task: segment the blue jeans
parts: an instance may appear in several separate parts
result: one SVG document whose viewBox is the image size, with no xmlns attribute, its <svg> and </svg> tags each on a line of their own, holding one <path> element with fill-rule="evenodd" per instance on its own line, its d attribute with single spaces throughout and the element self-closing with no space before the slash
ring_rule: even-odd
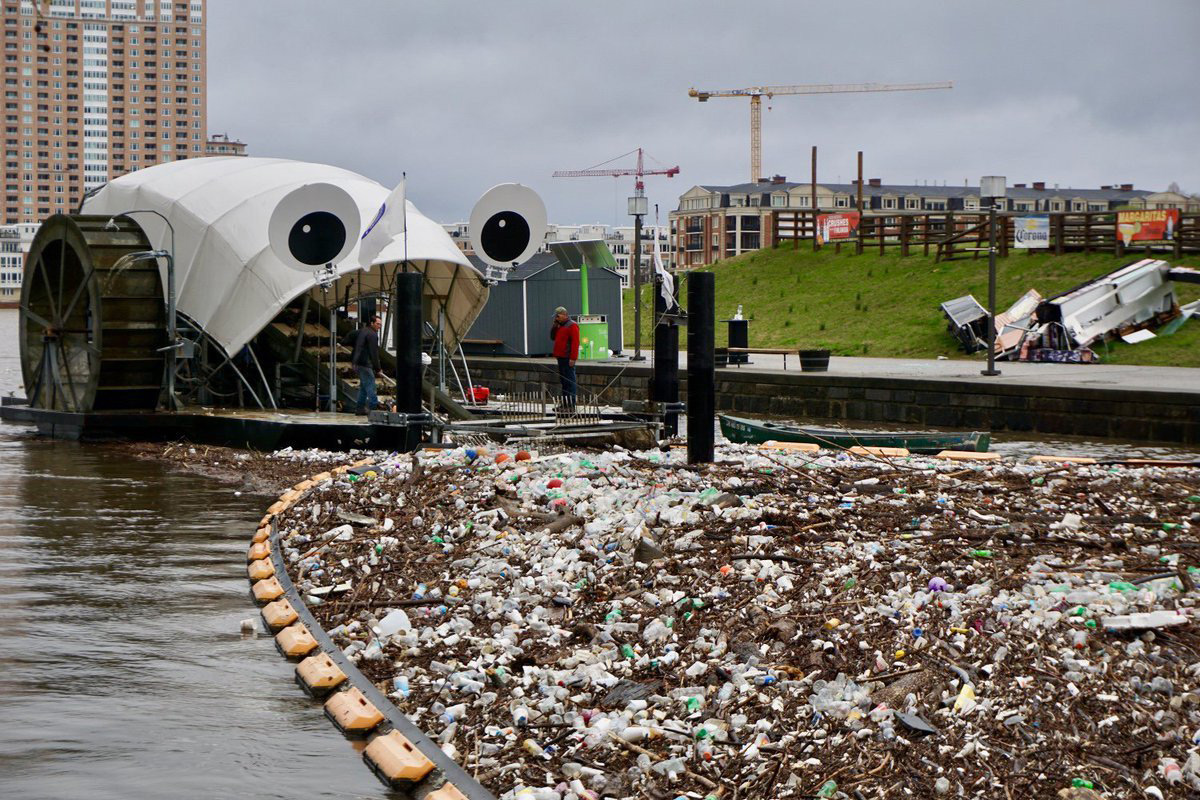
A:
<svg viewBox="0 0 1200 800">
<path fill-rule="evenodd" d="M 366 366 L 356 366 L 360 383 L 356 405 L 356 411 L 367 411 L 374 410 L 378 403 L 376 387 L 376 377 L 373 368 Z"/>
<path fill-rule="evenodd" d="M 570 359 L 563 357 L 557 358 L 558 371 L 560 379 L 562 402 L 566 405 L 573 407 L 576 401 L 577 390 L 576 371 L 575 367 L 570 364 Z"/>
</svg>

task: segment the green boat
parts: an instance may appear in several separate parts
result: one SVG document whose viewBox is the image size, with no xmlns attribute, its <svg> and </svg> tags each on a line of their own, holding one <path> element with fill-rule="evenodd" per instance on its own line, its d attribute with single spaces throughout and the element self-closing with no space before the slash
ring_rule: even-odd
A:
<svg viewBox="0 0 1200 800">
<path fill-rule="evenodd" d="M 719 419 L 722 433 L 732 442 L 758 444 L 770 441 L 814 444 L 831 449 L 847 449 L 857 446 L 906 448 L 910 453 L 933 454 L 946 450 L 986 452 L 990 445 L 990 432 L 950 432 L 854 431 L 805 427 L 720 415 Z"/>
</svg>

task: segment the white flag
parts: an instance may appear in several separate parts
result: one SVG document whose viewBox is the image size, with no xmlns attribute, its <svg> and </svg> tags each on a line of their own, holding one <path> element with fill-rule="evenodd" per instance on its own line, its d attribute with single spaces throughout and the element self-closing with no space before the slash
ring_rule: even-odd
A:
<svg viewBox="0 0 1200 800">
<path fill-rule="evenodd" d="M 662 230 L 660 226 L 655 232 L 655 241 L 653 253 L 653 261 L 655 273 L 661 278 L 660 289 L 667 310 L 671 310 L 676 304 L 674 293 L 674 279 L 672 274 L 666 269 L 661 257 L 660 246 L 660 238 L 662 234 Z"/>
<path fill-rule="evenodd" d="M 375 258 L 396 236 L 406 232 L 406 205 L 405 190 L 406 178 L 402 178 L 400 182 L 384 201 L 371 223 L 367 227 L 361 239 L 359 251 L 359 265 L 369 270 Z"/>
</svg>

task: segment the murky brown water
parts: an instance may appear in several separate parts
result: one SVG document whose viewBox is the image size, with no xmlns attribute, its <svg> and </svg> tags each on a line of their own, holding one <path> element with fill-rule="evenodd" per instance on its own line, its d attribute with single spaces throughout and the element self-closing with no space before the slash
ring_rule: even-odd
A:
<svg viewBox="0 0 1200 800">
<path fill-rule="evenodd" d="M 38 439 L 26 428 L 0 425 L 0 797 L 27 800 L 50 798 L 378 798 L 388 796 L 357 755 L 292 682 L 292 666 L 277 655 L 269 636 L 242 638 L 238 622 L 258 614 L 248 595 L 244 566 L 249 537 L 269 499 L 236 494 L 228 487 L 169 470 L 163 465 L 117 458 L 107 448 Z M 19 371 L 12 357 L 14 312 L 0 310 L 0 393 L 19 388 Z"/>
</svg>

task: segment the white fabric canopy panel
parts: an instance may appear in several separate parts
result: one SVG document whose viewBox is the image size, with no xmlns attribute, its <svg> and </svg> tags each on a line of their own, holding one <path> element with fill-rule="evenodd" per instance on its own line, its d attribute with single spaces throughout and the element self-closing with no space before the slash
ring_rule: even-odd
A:
<svg viewBox="0 0 1200 800">
<path fill-rule="evenodd" d="M 210 157 L 167 163 L 139 170 L 111 181 L 83 204 L 83 213 L 114 216 L 133 210 L 155 210 L 170 220 L 175 232 L 177 310 L 199 326 L 229 354 L 236 354 L 293 299 L 319 286 L 315 274 L 286 266 L 271 249 L 267 227 L 278 202 L 292 190 L 314 183 L 334 184 L 347 192 L 356 202 L 364 225 L 373 219 L 390 190 L 359 174 L 332 166 L 279 159 L 235 157 Z M 409 267 L 426 274 L 426 293 L 445 305 L 447 347 L 453 348 L 470 327 L 488 298 L 488 285 L 441 226 L 406 202 L 407 243 L 398 235 L 373 259 L 373 266 L 399 262 L 407 257 Z M 154 214 L 133 214 L 155 248 L 169 249 L 172 240 L 166 224 Z M 339 279 L 362 270 L 358 263 L 359 230 L 350 230 L 356 245 L 336 268 Z M 163 287 L 168 286 L 163 264 Z"/>
</svg>

